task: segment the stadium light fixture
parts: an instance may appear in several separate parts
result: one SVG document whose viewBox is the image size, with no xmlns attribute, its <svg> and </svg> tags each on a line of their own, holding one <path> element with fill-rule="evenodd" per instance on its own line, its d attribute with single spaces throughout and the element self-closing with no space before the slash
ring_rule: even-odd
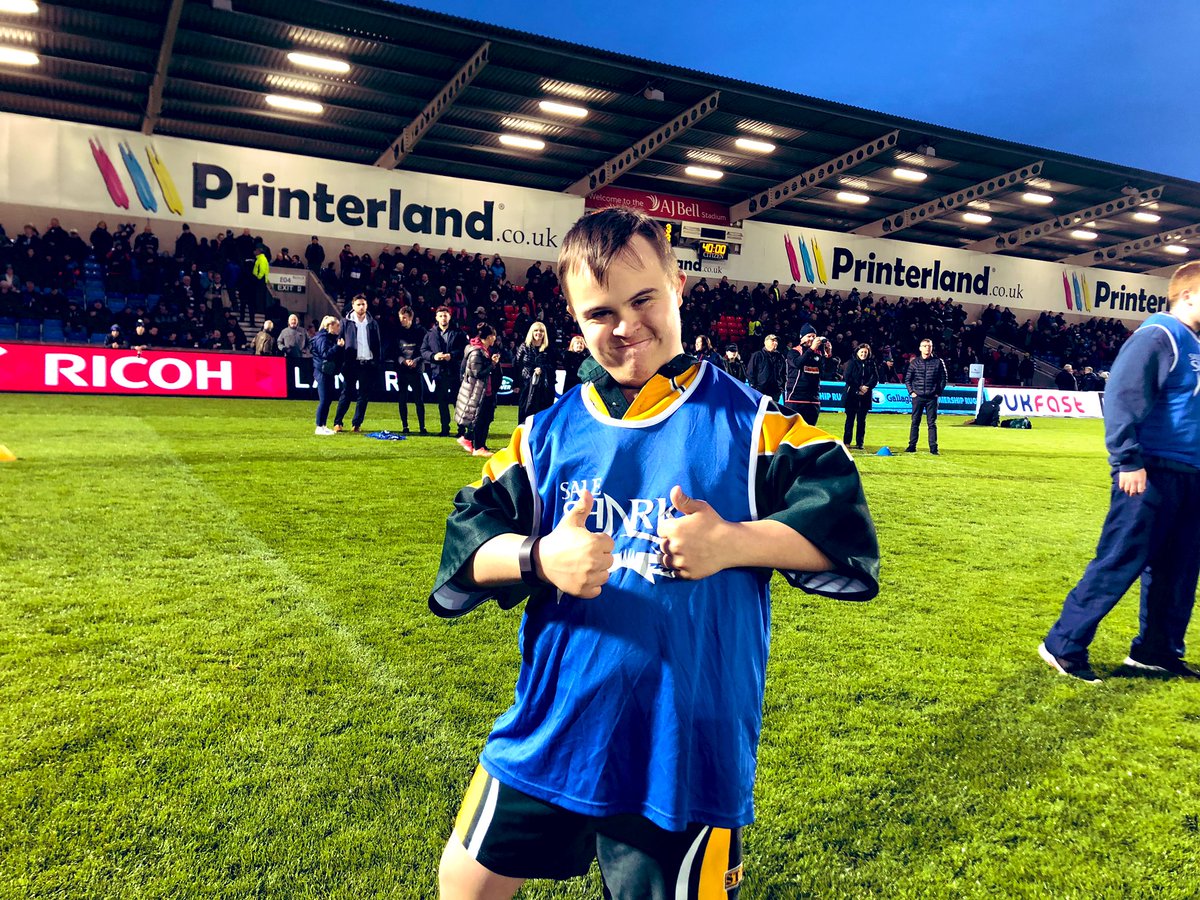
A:
<svg viewBox="0 0 1200 900">
<path fill-rule="evenodd" d="M 506 146 L 537 151 L 543 150 L 545 146 L 545 142 L 539 139 L 519 135 L 503 134 L 499 136 L 500 143 Z"/>
<path fill-rule="evenodd" d="M 686 174 L 693 177 L 714 181 L 719 180 L 723 177 L 724 173 L 719 170 L 701 166 L 688 166 L 684 169 Z"/>
<path fill-rule="evenodd" d="M 265 97 L 266 103 L 275 108 L 310 114 L 322 114 L 324 109 L 323 105 L 314 101 L 282 95 L 270 94 Z"/>
<path fill-rule="evenodd" d="M 774 152 L 776 145 L 771 142 L 743 137 L 738 137 L 735 141 L 735 146 L 740 149 L 752 152 L 766 154 Z"/>
<path fill-rule="evenodd" d="M 1168 244 L 1163 247 L 1164 251 L 1171 254 L 1181 256 L 1189 253 L 1189 248 L 1178 244 Z"/>
<path fill-rule="evenodd" d="M 579 119 L 587 118 L 588 110 L 582 107 L 551 100 L 543 100 L 539 102 L 539 107 L 542 111 L 553 114 Z"/>
<path fill-rule="evenodd" d="M 867 204 L 870 200 L 870 196 L 859 193 L 850 191 L 838 191 L 836 195 L 837 200 L 844 203 L 859 205 Z"/>
<path fill-rule="evenodd" d="M 11 47 L 0 47 L 0 64 L 23 66 L 33 66 L 39 64 L 40 60 L 37 54 L 29 51 Z"/>
<path fill-rule="evenodd" d="M 1026 192 L 1022 194 L 1022 200 L 1027 203 L 1035 205 L 1048 205 L 1054 201 L 1054 196 L 1036 192 Z"/>
<path fill-rule="evenodd" d="M 0 13 L 4 13 L 30 15 L 37 13 L 39 8 L 36 0 L 0 0 Z"/>
<path fill-rule="evenodd" d="M 1152 223 L 1156 223 L 1161 220 L 1161 216 L 1154 213 L 1142 211 L 1137 211 L 1132 214 L 1132 218 L 1141 222 Z"/>
<path fill-rule="evenodd" d="M 345 74 L 349 72 L 351 67 L 347 62 L 329 57 L 297 51 L 287 53 L 288 60 L 294 64 L 302 67 L 337 74 Z"/>
<path fill-rule="evenodd" d="M 1075 229 L 1070 232 L 1070 236 L 1080 240 L 1091 241 L 1097 238 L 1097 233 L 1086 229 Z"/>
<path fill-rule="evenodd" d="M 916 183 L 925 181 L 927 177 L 927 173 L 913 169 L 903 168 L 895 168 L 892 175 L 897 179 Z"/>
<path fill-rule="evenodd" d="M 992 217 L 983 213 L 971 212 L 962 213 L 962 219 L 967 222 L 981 225 L 990 223 L 992 221 Z"/>
</svg>

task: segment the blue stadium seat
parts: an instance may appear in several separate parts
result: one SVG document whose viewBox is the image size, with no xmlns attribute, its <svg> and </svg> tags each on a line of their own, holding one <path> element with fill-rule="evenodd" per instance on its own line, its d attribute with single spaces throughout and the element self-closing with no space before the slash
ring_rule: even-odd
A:
<svg viewBox="0 0 1200 900">
<path fill-rule="evenodd" d="M 0 321 L 0 340 L 12 340 L 17 338 L 17 328 L 14 320 L 8 320 L 6 321 Z"/>
<path fill-rule="evenodd" d="M 36 319 L 20 319 L 17 325 L 17 338 L 21 340 L 37 341 L 41 340 L 42 322 Z"/>
<path fill-rule="evenodd" d="M 60 320 L 54 319 L 47 319 L 42 324 L 42 340 L 58 342 L 65 340 L 65 333 L 63 324 Z"/>
<path fill-rule="evenodd" d="M 108 334 L 101 333 L 97 334 L 93 334 L 88 338 L 89 343 L 101 345 L 105 342 L 107 335 Z"/>
<path fill-rule="evenodd" d="M 123 311 L 126 307 L 127 303 L 126 298 L 119 296 L 109 296 L 107 299 L 107 306 L 110 311 L 115 313 Z"/>
<path fill-rule="evenodd" d="M 68 329 L 65 333 L 64 337 L 67 342 L 74 343 L 86 343 L 88 339 L 88 334 L 86 329 L 76 329 L 72 330 Z"/>
</svg>

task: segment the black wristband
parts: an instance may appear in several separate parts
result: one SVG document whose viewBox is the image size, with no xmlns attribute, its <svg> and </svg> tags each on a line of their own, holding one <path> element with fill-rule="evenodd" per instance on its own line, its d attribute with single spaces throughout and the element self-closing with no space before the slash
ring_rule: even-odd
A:
<svg viewBox="0 0 1200 900">
<path fill-rule="evenodd" d="M 531 535 L 524 540 L 519 549 L 518 560 L 522 580 L 525 584 L 533 586 L 540 586 L 544 583 L 537 575 L 534 567 L 533 552 L 540 537 Z"/>
</svg>

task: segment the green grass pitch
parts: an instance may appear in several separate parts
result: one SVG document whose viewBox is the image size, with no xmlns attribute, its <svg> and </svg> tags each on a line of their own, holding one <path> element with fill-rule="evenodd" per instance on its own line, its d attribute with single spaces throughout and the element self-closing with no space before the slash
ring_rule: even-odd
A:
<svg viewBox="0 0 1200 900">
<path fill-rule="evenodd" d="M 0 441 L 20 457 L 0 472 L 0 898 L 433 898 L 438 855 L 490 725 L 512 698 L 519 613 L 489 608 L 448 624 L 427 612 L 426 600 L 452 495 L 481 468 L 447 440 L 373 441 L 360 436 L 312 437 L 312 403 L 7 395 L 0 397 Z M 775 579 L 772 648 L 757 788 L 758 821 L 746 831 L 744 898 L 1196 897 L 1200 881 L 1200 684 L 1124 676 L 1118 665 L 1136 628 L 1136 596 L 1128 597 L 1102 626 L 1092 656 L 1106 684 L 1094 689 L 1051 674 L 1034 650 L 1090 556 L 1108 500 L 1101 423 L 1036 420 L 1032 431 L 976 430 L 942 417 L 942 457 L 857 455 L 883 546 L 882 593 L 865 606 L 808 596 Z M 522 898 L 599 897 L 596 874 L 564 885 L 532 883 Z M 869 420 L 868 445 L 903 449 L 907 422 L 880 415 Z M 367 427 L 399 427 L 393 405 L 372 405 Z M 514 427 L 511 409 L 500 412 L 494 446 Z M 840 433 L 842 417 L 826 414 L 822 424 Z"/>
</svg>

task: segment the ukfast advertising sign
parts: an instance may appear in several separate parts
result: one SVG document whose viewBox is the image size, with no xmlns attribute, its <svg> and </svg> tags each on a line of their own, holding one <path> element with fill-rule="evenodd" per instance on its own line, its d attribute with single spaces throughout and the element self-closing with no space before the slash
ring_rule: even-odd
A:
<svg viewBox="0 0 1200 900">
<path fill-rule="evenodd" d="M 737 280 L 795 282 L 798 286 L 845 291 L 854 288 L 879 295 L 950 299 L 961 303 L 996 304 L 1016 310 L 1071 312 L 1098 317 L 1138 320 L 1166 308 L 1168 279 L 1143 275 L 1011 257 L 862 236 L 748 221 L 744 226 L 745 238 L 740 256 L 730 260 L 724 273 Z"/>
<path fill-rule="evenodd" d="M 985 399 L 998 396 L 1003 398 L 1000 410 L 1001 416 L 1024 417 L 1081 418 L 1102 418 L 1102 394 L 1095 392 L 1073 392 L 1028 388 L 992 387 L 985 387 Z M 872 391 L 872 413 L 912 414 L 912 399 L 905 385 L 897 383 L 880 383 Z M 950 415 L 975 415 L 978 396 L 977 386 L 949 385 L 939 399 L 938 413 Z M 843 411 L 844 382 L 824 382 L 820 384 L 821 411 Z"/>
<path fill-rule="evenodd" d="M 1074 392 L 1043 389 L 999 387 L 985 387 L 985 398 L 1001 397 L 1003 401 L 1000 408 L 1000 415 L 1035 417 L 1076 418 L 1103 418 L 1102 394 L 1097 392 Z"/>
<path fill-rule="evenodd" d="M 87 211 L 109 219 L 176 218 L 188 224 L 279 231 L 391 243 L 411 243 L 546 260 L 556 259 L 561 238 L 583 211 L 583 199 L 571 195 L 236 147 L 5 113 L 0 115 L 0 201 L 54 209 Z"/>
<path fill-rule="evenodd" d="M 257 398 L 278 398 L 287 396 L 286 364 L 284 358 L 212 353 L 116 350 L 75 345 L 14 344 L 0 345 L 0 392 L 80 393 Z"/>
</svg>

